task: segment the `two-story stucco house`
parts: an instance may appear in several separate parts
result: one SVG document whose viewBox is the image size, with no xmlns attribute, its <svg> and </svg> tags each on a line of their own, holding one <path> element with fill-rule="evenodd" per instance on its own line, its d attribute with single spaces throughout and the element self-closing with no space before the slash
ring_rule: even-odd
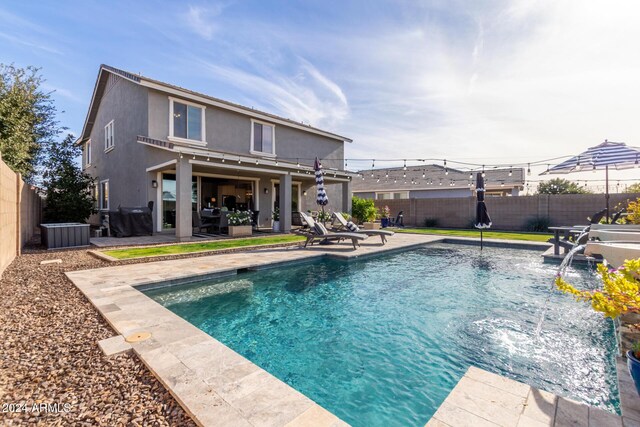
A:
<svg viewBox="0 0 640 427">
<path fill-rule="evenodd" d="M 291 228 L 292 211 L 316 210 L 313 162 L 316 156 L 322 161 L 331 209 L 349 211 L 351 202 L 351 174 L 345 171 L 343 164 L 345 142 L 352 142 L 348 138 L 307 125 L 111 67 L 101 65 L 84 126 L 77 143 L 83 146 L 83 165 L 86 171 L 96 179 L 98 208 L 102 213 L 120 206 L 146 206 L 150 200 L 154 202 L 154 231 L 173 230 L 180 241 L 192 236 L 192 211 L 213 207 L 259 211 L 259 225 L 270 226 L 274 208 L 279 208 L 281 229 L 286 232 Z M 96 215 L 91 222 L 98 222 L 101 215 Z"/>
</svg>

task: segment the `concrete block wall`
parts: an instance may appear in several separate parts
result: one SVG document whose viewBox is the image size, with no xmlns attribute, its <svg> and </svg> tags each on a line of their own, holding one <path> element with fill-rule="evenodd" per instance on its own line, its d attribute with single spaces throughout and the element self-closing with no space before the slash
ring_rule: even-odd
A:
<svg viewBox="0 0 640 427">
<path fill-rule="evenodd" d="M 30 185 L 24 183 L 19 175 L 11 170 L 2 160 L 0 155 L 0 277 L 6 268 L 20 252 L 25 243 L 31 239 L 36 231 L 41 221 L 42 205 L 42 199 Z"/>
<path fill-rule="evenodd" d="M 552 226 L 586 224 L 587 218 L 592 216 L 595 212 L 605 208 L 605 196 L 601 194 L 586 194 L 582 195 L 545 195 L 502 197 L 488 197 L 486 201 L 488 210 L 492 220 L 494 229 L 503 230 L 525 230 L 525 226 L 528 219 L 536 217 L 548 217 Z M 440 227 L 455 228 L 467 228 L 475 217 L 476 201 L 474 197 L 459 198 L 399 199 L 374 201 L 377 207 L 389 206 L 393 218 L 397 215 L 399 211 L 404 211 L 404 218 L 405 224 L 415 226 L 423 226 L 426 218 L 436 218 Z M 640 194 L 610 194 L 610 209 L 612 213 L 621 207 L 626 206 L 627 202 L 639 198 Z"/>
</svg>

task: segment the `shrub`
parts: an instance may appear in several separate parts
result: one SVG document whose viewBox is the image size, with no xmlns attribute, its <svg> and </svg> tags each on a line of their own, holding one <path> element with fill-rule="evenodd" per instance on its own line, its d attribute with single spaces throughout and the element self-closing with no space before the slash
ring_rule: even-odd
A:
<svg viewBox="0 0 640 427">
<path fill-rule="evenodd" d="M 374 221 L 378 213 L 378 210 L 375 206 L 373 199 L 363 199 L 353 195 L 352 202 L 352 217 L 362 223 L 367 222 Z"/>
<path fill-rule="evenodd" d="M 427 217 L 429 218 L 425 218 L 424 223 L 424 227 L 438 227 L 439 223 L 439 220 L 436 218 L 431 218 Z"/>
<path fill-rule="evenodd" d="M 537 217 L 532 217 L 526 220 L 525 225 L 525 230 L 533 232 L 544 232 L 548 231 L 548 226 L 549 228 L 551 222 L 549 217 L 543 217 L 535 216 Z"/>
<path fill-rule="evenodd" d="M 630 201 L 626 209 L 627 213 L 626 219 L 626 223 L 631 224 L 640 224 L 640 197 L 634 201 Z"/>
<path fill-rule="evenodd" d="M 343 218 L 347 221 L 350 221 L 352 218 L 351 214 L 350 214 L 347 212 L 342 212 L 342 214 Z"/>
</svg>

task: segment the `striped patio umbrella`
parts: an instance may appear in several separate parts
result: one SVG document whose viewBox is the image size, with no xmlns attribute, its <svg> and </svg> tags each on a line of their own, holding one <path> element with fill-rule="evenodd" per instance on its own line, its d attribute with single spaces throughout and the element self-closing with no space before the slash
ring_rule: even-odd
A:
<svg viewBox="0 0 640 427">
<path fill-rule="evenodd" d="M 607 214 L 607 220 L 609 217 L 609 178 L 608 173 L 610 168 L 617 170 L 627 169 L 639 166 L 640 158 L 640 148 L 632 147 L 623 143 L 606 141 L 596 146 L 590 148 L 584 152 L 565 161 L 551 168 L 539 175 L 554 174 L 566 174 L 574 172 L 582 172 L 590 170 L 605 170 L 606 191 L 605 194 Z"/>
<path fill-rule="evenodd" d="M 323 223 L 324 221 L 324 208 L 328 203 L 328 198 L 324 186 L 324 179 L 323 175 L 322 166 L 317 156 L 314 163 L 315 175 L 315 179 L 317 188 L 317 192 L 316 203 L 322 207 L 323 215 Z"/>
<path fill-rule="evenodd" d="M 477 198 L 476 217 L 474 225 L 475 228 L 479 228 L 481 233 L 481 251 L 483 248 L 483 229 L 491 227 L 492 223 L 489 215 L 487 209 L 485 202 L 485 192 L 484 181 L 482 173 L 477 173 L 477 177 L 476 190 Z"/>
</svg>

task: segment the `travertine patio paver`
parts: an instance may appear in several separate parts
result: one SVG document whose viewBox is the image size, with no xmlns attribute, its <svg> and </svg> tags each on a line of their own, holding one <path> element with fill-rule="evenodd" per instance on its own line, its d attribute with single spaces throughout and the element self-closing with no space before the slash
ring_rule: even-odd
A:
<svg viewBox="0 0 640 427">
<path fill-rule="evenodd" d="M 438 409 L 432 418 L 426 425 L 427 427 L 479 425 L 510 427 L 544 427 L 594 426 L 623 427 L 623 420 L 620 416 L 567 399 L 532 387 L 527 385 L 471 366 L 463 377 Z"/>
</svg>

